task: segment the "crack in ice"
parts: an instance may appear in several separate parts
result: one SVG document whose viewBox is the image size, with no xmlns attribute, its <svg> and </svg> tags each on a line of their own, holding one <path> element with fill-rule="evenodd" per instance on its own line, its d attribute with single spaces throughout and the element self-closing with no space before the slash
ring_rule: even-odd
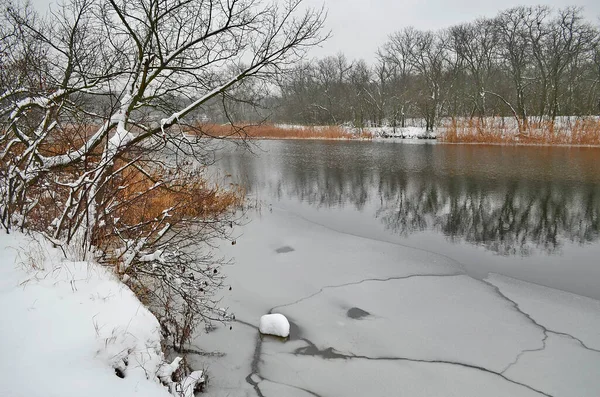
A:
<svg viewBox="0 0 600 397">
<path fill-rule="evenodd" d="M 262 340 L 259 335 L 256 341 L 253 357 L 251 364 L 251 371 L 245 379 L 247 383 L 251 385 L 255 391 L 258 397 L 265 397 L 259 387 L 260 381 L 257 382 L 253 377 L 255 375 L 261 379 L 263 379 L 260 375 L 259 369 L 259 365 L 262 347 Z M 251 324 L 246 323 L 247 326 Z M 236 320 L 240 322 L 242 321 Z"/>
<path fill-rule="evenodd" d="M 519 353 L 516 357 L 514 361 L 508 364 L 501 372 L 501 374 L 503 374 L 507 372 L 512 366 L 516 365 L 524 354 L 532 352 L 537 352 L 545 350 L 546 346 L 546 341 L 548 337 L 548 332 L 544 330 L 543 332 L 544 336 L 542 340 L 542 345 L 540 348 L 532 349 L 525 349 L 520 352 Z"/>
<path fill-rule="evenodd" d="M 308 389 L 293 385 L 281 382 L 274 381 L 270 379 L 261 377 L 262 382 L 263 381 L 267 381 L 276 384 L 292 388 L 303 391 L 306 393 L 316 397 L 322 397 L 321 395 Z"/>
<path fill-rule="evenodd" d="M 514 361 L 503 370 L 503 374 L 511 367 L 518 363 L 519 359 L 526 353 L 545 350 L 546 342 L 549 333 L 552 334 L 567 337 L 577 342 L 583 348 L 589 351 L 600 353 L 600 350 L 590 347 L 579 338 L 566 332 L 556 331 L 548 328 L 537 321 L 529 313 L 525 312 L 515 300 L 511 299 L 501 291 L 499 287 L 489 281 L 481 280 L 481 281 L 489 286 L 503 299 L 511 304 L 515 310 L 521 314 L 542 331 L 544 335 L 542 341 L 543 345 L 542 348 L 534 349 L 529 349 L 521 351 Z"/>
<path fill-rule="evenodd" d="M 509 378 L 502 372 L 497 372 L 481 366 L 454 361 L 442 360 L 432 360 L 402 357 L 390 356 L 372 357 L 363 355 L 345 354 L 336 352 L 335 355 L 326 357 L 331 360 L 338 359 L 350 360 L 353 359 L 362 359 L 372 361 L 399 361 L 414 362 L 430 364 L 442 364 L 459 366 L 484 372 L 498 376 L 509 382 L 519 386 L 524 387 L 541 395 L 548 397 L 553 397 L 552 395 L 521 382 Z M 323 352 L 331 350 L 336 351 L 332 347 L 324 350 L 318 350 L 317 354 L 309 354 L 315 356 L 325 355 Z M 301 352 L 299 348 L 292 354 L 297 355 L 309 355 Z M 311 345 L 315 346 L 312 342 L 307 341 Z"/>
<path fill-rule="evenodd" d="M 261 360 L 262 350 L 262 338 L 259 336 L 256 341 L 255 348 L 251 365 L 251 372 L 245 378 L 246 382 L 252 386 L 258 397 L 266 397 L 260 389 L 260 382 L 265 381 L 301 390 L 316 397 L 322 397 L 322 396 L 308 389 L 280 382 L 277 382 L 263 377 L 260 374 L 259 364 Z M 258 330 L 258 328 L 252 324 L 238 319 L 234 321 L 252 328 Z M 260 380 L 256 380 L 257 377 Z"/>
<path fill-rule="evenodd" d="M 393 276 L 385 278 L 367 278 L 356 281 L 341 284 L 324 286 L 317 291 L 307 296 L 300 298 L 297 300 L 289 303 L 278 305 L 270 309 L 268 313 L 272 313 L 272 311 L 277 309 L 294 305 L 300 303 L 313 297 L 321 293 L 327 289 L 331 289 L 340 288 L 348 286 L 357 285 L 367 282 L 384 282 L 396 280 L 401 280 L 414 278 L 419 277 L 452 277 L 465 275 L 462 273 L 438 274 L 426 274 L 414 274 L 402 276 Z"/>
</svg>

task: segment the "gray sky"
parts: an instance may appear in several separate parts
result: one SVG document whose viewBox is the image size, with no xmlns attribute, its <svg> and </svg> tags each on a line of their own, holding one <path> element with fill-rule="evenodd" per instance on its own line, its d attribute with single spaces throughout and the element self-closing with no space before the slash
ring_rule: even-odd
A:
<svg viewBox="0 0 600 397">
<path fill-rule="evenodd" d="M 346 0 L 304 0 L 307 4 L 318 7 L 324 4 L 328 11 L 327 26 L 332 32 L 332 36 L 323 46 L 312 51 L 311 55 L 320 57 L 342 52 L 350 59 L 361 58 L 371 61 L 377 48 L 385 42 L 389 34 L 411 25 L 420 29 L 435 29 L 448 27 L 461 22 L 467 22 L 482 16 L 491 17 L 496 15 L 498 11 L 520 5 L 534 5 L 543 4 L 558 8 L 571 5 L 582 6 L 589 20 L 597 23 L 600 15 L 600 0 L 556 0 L 552 1 L 532 0 L 508 0 L 504 1 L 492 0 Z"/>
<path fill-rule="evenodd" d="M 600 15 L 600 0 L 508 0 L 504 1 L 492 0 L 454 0 L 450 1 L 440 0 L 304 0 L 307 6 L 320 7 L 324 4 L 328 12 L 326 26 L 332 33 L 332 37 L 319 48 L 314 48 L 309 56 L 320 57 L 343 52 L 349 59 L 362 58 L 369 62 L 373 60 L 376 51 L 386 40 L 388 35 L 407 26 L 413 26 L 420 29 L 435 29 L 448 27 L 461 22 L 467 22 L 482 16 L 491 17 L 501 10 L 520 5 L 532 5 L 543 4 L 558 8 L 570 5 L 583 6 L 589 20 L 598 23 Z M 42 10 L 54 0 L 31 0 Z"/>
</svg>

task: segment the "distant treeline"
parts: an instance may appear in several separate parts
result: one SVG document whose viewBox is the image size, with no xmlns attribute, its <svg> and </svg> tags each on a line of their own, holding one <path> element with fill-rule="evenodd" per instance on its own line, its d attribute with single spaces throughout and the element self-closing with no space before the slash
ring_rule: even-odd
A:
<svg viewBox="0 0 600 397">
<path fill-rule="evenodd" d="M 600 27 L 587 21 L 582 8 L 572 7 L 557 10 L 544 6 L 510 8 L 493 18 L 484 18 L 436 31 L 422 31 L 409 26 L 397 31 L 377 50 L 375 62 L 350 61 L 342 54 L 301 64 L 279 81 L 279 96 L 269 99 L 273 121 L 318 125 L 351 123 L 358 127 L 383 125 L 404 126 L 408 119 L 422 119 L 431 131 L 442 117 L 467 117 L 482 118 L 492 116 L 514 117 L 520 128 L 525 128 L 531 120 L 553 122 L 559 115 L 582 116 L 600 114 Z"/>
</svg>

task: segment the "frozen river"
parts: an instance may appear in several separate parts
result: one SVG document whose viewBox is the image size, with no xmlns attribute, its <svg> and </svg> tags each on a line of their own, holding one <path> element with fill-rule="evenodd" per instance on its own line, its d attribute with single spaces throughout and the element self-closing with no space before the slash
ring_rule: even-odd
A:
<svg viewBox="0 0 600 397">
<path fill-rule="evenodd" d="M 208 393 L 221 396 L 600 396 L 600 150 L 584 148 L 549 148 L 320 141 L 264 141 L 253 153 L 232 150 L 223 154 L 218 166 L 246 188 L 259 210 L 247 213 L 246 224 L 237 230 L 237 244 L 221 246 L 223 254 L 236 260 L 224 270 L 233 289 L 225 294 L 222 303 L 237 315 L 232 330 L 225 326 L 198 336 L 197 345 L 216 354 L 197 358 L 207 365 L 211 378 Z M 259 317 L 268 312 L 285 314 L 293 324 L 289 340 L 258 336 Z"/>
</svg>

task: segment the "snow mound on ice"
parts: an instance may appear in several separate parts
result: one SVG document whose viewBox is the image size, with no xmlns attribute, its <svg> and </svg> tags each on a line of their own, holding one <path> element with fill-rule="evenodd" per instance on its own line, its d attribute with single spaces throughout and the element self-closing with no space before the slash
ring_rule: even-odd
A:
<svg viewBox="0 0 600 397">
<path fill-rule="evenodd" d="M 289 336 L 290 325 L 288 320 L 284 315 L 276 313 L 277 314 L 273 314 L 263 315 L 260 320 L 259 329 L 262 334 L 265 334 L 283 337 L 285 338 Z"/>
</svg>

